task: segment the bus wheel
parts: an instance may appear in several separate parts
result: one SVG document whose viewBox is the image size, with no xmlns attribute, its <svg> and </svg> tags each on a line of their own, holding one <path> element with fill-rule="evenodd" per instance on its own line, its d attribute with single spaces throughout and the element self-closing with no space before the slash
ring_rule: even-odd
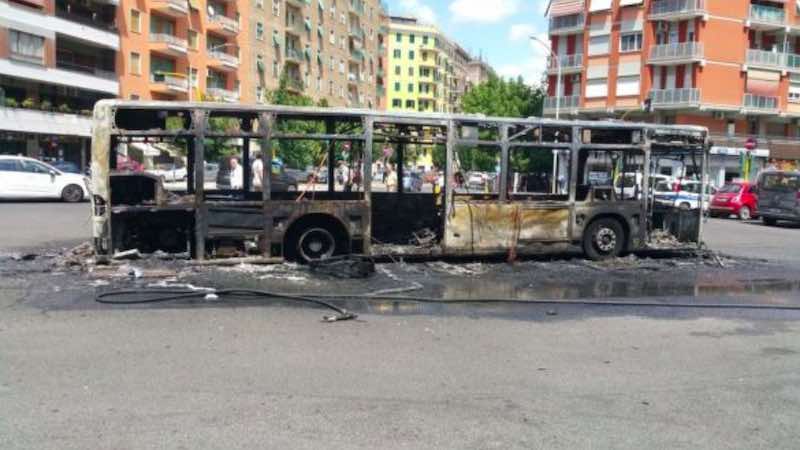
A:
<svg viewBox="0 0 800 450">
<path fill-rule="evenodd" d="M 79 185 L 70 184 L 63 188 L 61 195 L 62 200 L 66 202 L 72 203 L 79 202 L 83 200 L 83 191 Z"/>
<path fill-rule="evenodd" d="M 624 230 L 619 221 L 611 218 L 601 218 L 592 222 L 584 233 L 583 244 L 583 249 L 587 257 L 593 260 L 601 260 L 616 257 L 622 253 L 626 239 Z"/>
<path fill-rule="evenodd" d="M 336 251 L 336 239 L 333 233 L 325 228 L 319 227 L 314 227 L 306 230 L 300 235 L 297 241 L 297 254 L 303 262 L 325 259 L 333 256 Z"/>
</svg>

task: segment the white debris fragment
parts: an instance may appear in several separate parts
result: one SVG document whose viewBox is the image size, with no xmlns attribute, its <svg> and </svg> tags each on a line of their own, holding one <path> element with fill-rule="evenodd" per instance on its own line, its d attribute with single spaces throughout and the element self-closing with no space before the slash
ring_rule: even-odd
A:
<svg viewBox="0 0 800 450">
<path fill-rule="evenodd" d="M 142 256 L 138 249 L 130 249 L 132 250 L 120 251 L 116 252 L 112 257 L 112 259 L 117 260 L 137 260 L 142 258 Z"/>
</svg>

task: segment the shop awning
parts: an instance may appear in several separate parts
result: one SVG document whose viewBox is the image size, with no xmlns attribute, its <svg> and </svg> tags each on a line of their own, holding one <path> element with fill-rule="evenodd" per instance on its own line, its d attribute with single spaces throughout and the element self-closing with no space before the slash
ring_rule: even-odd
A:
<svg viewBox="0 0 800 450">
<path fill-rule="evenodd" d="M 774 97 L 778 95 L 780 84 L 780 76 L 779 72 L 756 70 L 748 70 L 747 75 L 746 93 L 761 96 Z"/>
<path fill-rule="evenodd" d="M 548 13 L 549 17 L 555 17 L 564 16 L 581 13 L 584 9 L 584 0 L 552 0 L 548 9 Z"/>
</svg>

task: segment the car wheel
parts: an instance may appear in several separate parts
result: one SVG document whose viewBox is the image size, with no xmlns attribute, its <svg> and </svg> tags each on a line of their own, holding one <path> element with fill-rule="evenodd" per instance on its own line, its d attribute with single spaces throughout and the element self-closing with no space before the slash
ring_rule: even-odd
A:
<svg viewBox="0 0 800 450">
<path fill-rule="evenodd" d="M 74 203 L 79 202 L 83 200 L 83 191 L 80 186 L 74 184 L 66 186 L 62 191 L 61 196 L 62 200 L 69 203 Z"/>
<path fill-rule="evenodd" d="M 336 239 L 333 234 L 325 228 L 319 227 L 315 227 L 304 231 L 297 240 L 297 253 L 303 262 L 325 259 L 333 256 L 336 250 Z"/>
<path fill-rule="evenodd" d="M 619 221 L 611 218 L 602 218 L 596 220 L 590 224 L 584 234 L 583 243 L 583 249 L 587 257 L 593 260 L 600 260 L 617 257 L 622 253 L 626 240 L 625 232 Z"/>
<path fill-rule="evenodd" d="M 762 219 L 763 223 L 767 226 L 773 226 L 777 225 L 777 219 L 765 217 L 762 217 Z"/>
<path fill-rule="evenodd" d="M 738 215 L 740 220 L 746 221 L 751 219 L 752 217 L 751 211 L 749 207 L 747 206 L 741 206 L 740 210 Z"/>
</svg>

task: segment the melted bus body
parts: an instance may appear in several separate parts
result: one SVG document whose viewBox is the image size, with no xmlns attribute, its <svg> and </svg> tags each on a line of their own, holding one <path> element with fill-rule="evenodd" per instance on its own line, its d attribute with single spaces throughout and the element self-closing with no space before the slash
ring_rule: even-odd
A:
<svg viewBox="0 0 800 450">
<path fill-rule="evenodd" d="M 654 202 L 653 187 L 661 163 L 685 165 L 682 175 L 694 177 L 707 189 L 708 132 L 705 128 L 605 121 L 561 121 L 537 118 L 518 119 L 463 115 L 398 113 L 362 110 L 169 102 L 135 102 L 108 100 L 95 106 L 92 163 L 94 247 L 101 260 L 123 250 L 187 252 L 195 259 L 246 254 L 305 261 L 349 253 L 366 254 L 484 255 L 501 253 L 536 254 L 562 246 L 579 245 L 590 258 L 601 259 L 648 247 L 656 236 L 670 235 L 684 246 L 700 245 L 702 210 L 684 210 Z M 170 183 L 136 162 L 137 154 L 168 155 L 186 162 L 185 180 Z"/>
</svg>

